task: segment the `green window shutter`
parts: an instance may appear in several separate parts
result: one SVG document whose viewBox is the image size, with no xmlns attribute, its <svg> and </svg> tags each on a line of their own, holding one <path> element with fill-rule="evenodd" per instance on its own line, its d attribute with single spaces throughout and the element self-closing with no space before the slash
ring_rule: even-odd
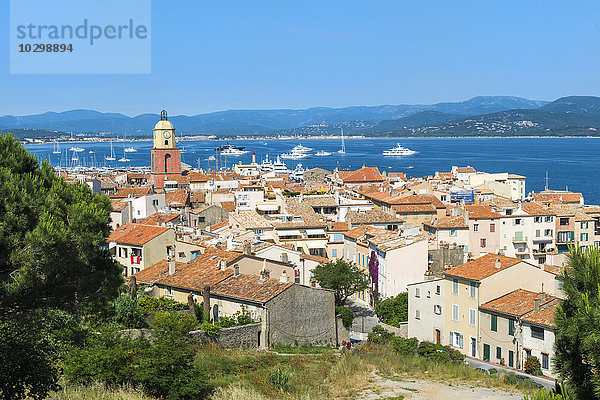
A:
<svg viewBox="0 0 600 400">
<path fill-rule="evenodd" d="M 515 321 L 511 319 L 509 321 L 509 325 L 508 334 L 512 336 L 515 332 Z"/>
<path fill-rule="evenodd" d="M 484 358 L 483 356 L 484 361 L 489 361 L 490 359 L 490 345 L 486 344 L 485 343 L 483 347 L 484 351 Z"/>
<path fill-rule="evenodd" d="M 497 347 L 496 350 L 496 357 L 499 361 L 502 357 L 502 354 L 501 347 Z"/>
<path fill-rule="evenodd" d="M 491 318 L 491 330 L 493 331 L 497 331 L 497 317 L 496 315 L 492 315 Z"/>
<path fill-rule="evenodd" d="M 508 362 L 508 366 L 510 367 L 514 367 L 514 352 L 511 350 L 509 350 Z"/>
</svg>

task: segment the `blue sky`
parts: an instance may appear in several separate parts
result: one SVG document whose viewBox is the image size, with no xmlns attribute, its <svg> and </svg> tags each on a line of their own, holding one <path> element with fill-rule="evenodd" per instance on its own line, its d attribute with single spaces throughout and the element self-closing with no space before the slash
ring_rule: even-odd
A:
<svg viewBox="0 0 600 400">
<path fill-rule="evenodd" d="M 525 1 L 253 1 L 152 0 L 152 73 L 148 75 L 9 75 L 8 11 L 4 12 L 3 37 L 0 47 L 0 90 L 0 114 L 18 115 L 83 108 L 131 115 L 168 109 L 170 114 L 194 114 L 229 109 L 303 108 L 309 107 L 419 103 L 465 100 L 476 95 L 509 95 L 548 100 L 568 95 L 600 95 L 600 1 Z"/>
</svg>

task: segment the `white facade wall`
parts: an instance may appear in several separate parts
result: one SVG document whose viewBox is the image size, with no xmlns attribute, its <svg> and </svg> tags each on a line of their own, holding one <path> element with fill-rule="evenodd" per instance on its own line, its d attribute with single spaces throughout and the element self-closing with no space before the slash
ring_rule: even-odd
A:
<svg viewBox="0 0 600 400">
<path fill-rule="evenodd" d="M 165 194 L 161 193 L 162 194 L 152 194 L 139 197 L 138 198 L 124 199 L 121 201 L 130 201 L 132 210 L 132 219 L 139 220 L 146 218 L 158 212 L 166 209 Z"/>
<path fill-rule="evenodd" d="M 444 337 L 445 319 L 444 313 L 449 311 L 444 309 L 445 300 L 444 293 L 444 279 L 434 279 L 408 285 L 408 338 L 416 337 L 420 341 L 428 341 L 434 343 L 439 339 L 442 344 L 448 343 Z"/>
<path fill-rule="evenodd" d="M 422 281 L 425 273 L 428 268 L 428 240 L 420 240 L 411 244 L 384 252 L 371 245 L 370 250 L 374 250 L 378 258 L 379 266 L 379 293 L 381 298 L 391 297 L 407 291 L 408 284 Z"/>
</svg>

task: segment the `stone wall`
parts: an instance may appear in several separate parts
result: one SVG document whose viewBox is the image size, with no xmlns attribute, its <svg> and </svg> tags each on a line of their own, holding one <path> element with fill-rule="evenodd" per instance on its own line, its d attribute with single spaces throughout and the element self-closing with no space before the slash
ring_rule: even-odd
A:
<svg viewBox="0 0 600 400">
<path fill-rule="evenodd" d="M 385 329 L 391 332 L 396 336 L 398 336 L 404 338 L 408 338 L 408 322 L 400 322 L 400 327 L 397 327 L 393 326 L 383 323 L 380 322 L 379 325 L 380 325 Z"/>
<path fill-rule="evenodd" d="M 452 245 L 448 246 L 441 245 L 439 249 L 435 250 L 429 250 L 429 254 L 430 266 L 431 271 L 435 273 L 441 273 L 444 271 L 444 267 L 448 265 L 457 266 L 463 264 L 465 255 L 464 254 L 464 250 L 458 247 Z"/>
<path fill-rule="evenodd" d="M 332 291 L 295 284 L 271 300 L 266 304 L 267 312 L 266 328 L 268 333 L 267 338 L 267 343 L 270 348 L 276 344 L 337 346 L 336 339 L 335 306 L 334 295 Z"/>
<path fill-rule="evenodd" d="M 349 342 L 350 340 L 350 331 L 345 327 L 344 327 L 342 319 L 340 316 L 336 316 L 337 336 L 337 343 L 338 347 L 340 345 L 344 342 Z"/>
<path fill-rule="evenodd" d="M 226 347 L 239 348 L 257 348 L 261 345 L 259 337 L 261 330 L 261 322 L 252 324 L 227 328 L 221 328 L 215 337 L 209 337 L 201 330 L 191 331 L 190 335 L 202 342 L 211 342 L 222 345 Z"/>
</svg>

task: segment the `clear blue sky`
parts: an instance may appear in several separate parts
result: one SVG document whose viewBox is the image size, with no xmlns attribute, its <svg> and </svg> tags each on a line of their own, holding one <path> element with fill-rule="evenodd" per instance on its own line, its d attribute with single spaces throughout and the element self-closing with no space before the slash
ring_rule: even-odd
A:
<svg viewBox="0 0 600 400">
<path fill-rule="evenodd" d="M 465 100 L 476 95 L 511 95 L 534 99 L 551 100 L 568 95 L 600 95 L 600 1 L 349 1 L 246 1 L 152 0 L 152 73 L 148 75 L 10 75 L 8 53 L 8 1 L 3 2 L 5 9 L 0 57 L 3 67 L 0 71 L 0 115 L 13 114 L 18 115 L 83 108 L 134 115 L 168 108 L 170 114 L 194 114 L 229 109 L 302 108 L 314 106 L 340 106 L 439 102 Z"/>
</svg>

